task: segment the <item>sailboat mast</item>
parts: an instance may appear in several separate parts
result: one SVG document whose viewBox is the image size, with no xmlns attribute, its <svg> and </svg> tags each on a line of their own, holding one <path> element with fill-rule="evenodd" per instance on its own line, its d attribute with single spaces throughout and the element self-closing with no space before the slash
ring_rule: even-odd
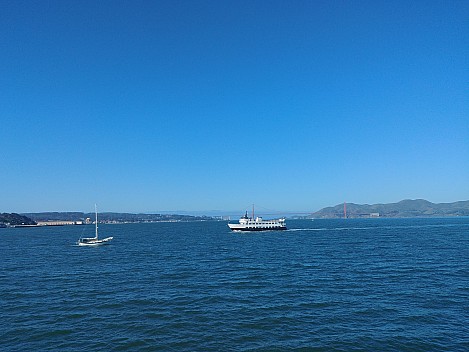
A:
<svg viewBox="0 0 469 352">
<path fill-rule="evenodd" d="M 252 206 L 252 218 L 254 221 L 254 203 Z"/>
<path fill-rule="evenodd" d="M 97 206 L 95 203 L 95 237 L 97 240 L 98 236 L 98 221 L 97 210 Z"/>
</svg>

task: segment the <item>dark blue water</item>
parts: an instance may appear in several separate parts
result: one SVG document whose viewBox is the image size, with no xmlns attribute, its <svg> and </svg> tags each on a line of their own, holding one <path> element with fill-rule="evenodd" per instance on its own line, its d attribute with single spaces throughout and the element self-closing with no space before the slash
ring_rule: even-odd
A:
<svg viewBox="0 0 469 352">
<path fill-rule="evenodd" d="M 289 230 L 284 232 L 232 233 L 224 222 L 210 222 L 101 225 L 101 236 L 115 236 L 111 245 L 93 248 L 73 246 L 84 228 L 79 226 L 19 229 L 0 229 L 0 350 L 5 351 L 61 350 L 74 351 L 454 351 L 469 351 L 469 218 L 445 219 L 392 219 L 288 221 Z"/>
</svg>

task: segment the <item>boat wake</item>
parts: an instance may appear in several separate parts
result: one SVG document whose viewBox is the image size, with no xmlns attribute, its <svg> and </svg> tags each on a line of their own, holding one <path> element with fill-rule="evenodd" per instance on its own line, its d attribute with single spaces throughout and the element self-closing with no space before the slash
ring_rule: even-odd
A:
<svg viewBox="0 0 469 352">
<path fill-rule="evenodd" d="M 294 229 L 287 229 L 286 232 L 290 232 L 303 231 L 320 231 L 331 230 L 333 229 L 323 228 L 296 228 Z"/>
<path fill-rule="evenodd" d="M 358 227 L 346 227 L 324 228 L 300 228 L 288 229 L 285 231 L 292 231 L 290 232 L 301 231 L 335 231 L 356 230 L 370 230 L 377 229 L 375 230 L 388 229 L 398 229 L 427 228 L 431 227 L 432 228 L 451 227 L 456 226 L 469 226 L 469 224 L 465 225 L 466 224 L 430 224 L 428 225 L 419 225 L 397 226 L 380 226 Z"/>
</svg>

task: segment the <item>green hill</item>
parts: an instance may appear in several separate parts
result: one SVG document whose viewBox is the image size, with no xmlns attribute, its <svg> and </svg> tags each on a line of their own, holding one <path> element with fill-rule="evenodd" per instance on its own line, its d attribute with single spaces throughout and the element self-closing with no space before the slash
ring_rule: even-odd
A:
<svg viewBox="0 0 469 352">
<path fill-rule="evenodd" d="M 347 218 L 380 217 L 435 217 L 458 216 L 469 216 L 469 201 L 461 201 L 450 203 L 434 203 L 421 199 L 414 200 L 404 200 L 396 203 L 367 205 L 369 204 L 361 204 L 347 203 Z M 326 207 L 312 214 L 311 218 L 344 218 L 344 205 L 340 204 L 333 207 Z"/>
</svg>

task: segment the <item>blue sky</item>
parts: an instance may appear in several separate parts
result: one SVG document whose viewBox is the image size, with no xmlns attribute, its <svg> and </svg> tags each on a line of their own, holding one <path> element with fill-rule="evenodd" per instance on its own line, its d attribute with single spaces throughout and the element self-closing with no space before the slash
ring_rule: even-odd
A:
<svg viewBox="0 0 469 352">
<path fill-rule="evenodd" d="M 278 211 L 315 211 L 344 201 L 358 203 L 383 203 L 422 198 L 438 203 L 469 199 L 469 102 L 468 97 L 469 1 L 5 1 L 0 3 L 0 149 L 1 181 L 0 212 L 89 211 L 96 202 L 102 211 L 151 212 L 165 210 L 245 210 L 253 203 Z"/>
</svg>

